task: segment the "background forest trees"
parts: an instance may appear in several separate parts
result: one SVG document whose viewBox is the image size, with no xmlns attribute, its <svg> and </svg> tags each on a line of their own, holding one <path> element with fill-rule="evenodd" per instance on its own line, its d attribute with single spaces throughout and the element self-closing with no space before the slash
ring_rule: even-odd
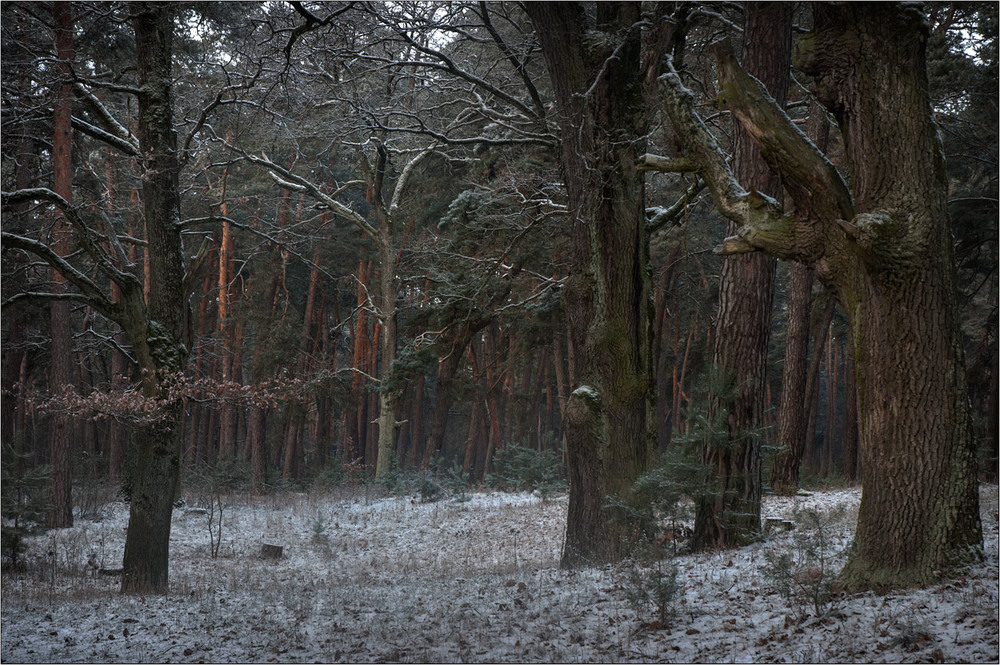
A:
<svg viewBox="0 0 1000 665">
<path fill-rule="evenodd" d="M 592 74 L 572 82 L 543 50 L 548 22 L 541 7 L 527 15 L 518 4 L 207 3 L 147 8 L 172 26 L 170 115 L 174 137 L 152 137 L 137 37 L 144 10 L 123 4 L 7 2 L 2 5 L 3 202 L 2 433 L 6 479 L 52 464 L 53 487 L 72 487 L 78 509 L 94 491 L 116 492 L 120 478 L 134 494 L 148 414 L 168 404 L 176 410 L 176 454 L 188 477 L 220 473 L 253 492 L 378 475 L 389 484 L 411 473 L 452 472 L 474 483 L 493 478 L 518 449 L 566 456 L 566 410 L 576 387 L 594 382 L 585 323 L 566 297 L 581 274 L 572 161 L 565 158 L 574 94 L 600 94 L 587 85 L 609 60 L 595 55 Z M 930 96 L 946 159 L 966 375 L 981 474 L 995 475 L 997 460 L 997 9 L 991 3 L 928 3 L 925 8 Z M 648 293 L 632 303 L 649 337 L 648 374 L 656 376 L 646 427 L 660 451 L 674 450 L 710 427 L 709 385 L 716 382 L 720 258 L 711 253 L 726 231 L 700 176 L 679 162 L 645 165 L 645 224 L 637 227 L 636 261 L 649 267 Z M 857 451 L 855 366 L 849 322 L 825 290 L 777 262 L 765 371 L 755 395 L 765 480 L 780 485 L 767 452 L 779 443 L 778 410 L 793 363 L 801 370 L 794 409 L 803 418 L 781 442 L 798 441 L 802 466 L 779 476 L 786 492 L 798 482 L 864 477 Z M 572 8 L 582 25 L 602 25 L 617 42 L 587 47 L 638 61 L 642 108 L 636 123 L 649 154 L 677 155 L 677 137 L 663 115 L 656 78 L 669 58 L 694 93 L 697 109 L 724 150 L 733 151 L 733 121 L 713 105 L 717 92 L 710 44 L 727 35 L 740 53 L 745 17 L 737 5 L 666 3 L 611 20 L 587 4 Z M 811 137 L 829 124 L 826 156 L 843 171 L 849 163 L 841 128 L 817 105 L 810 76 L 792 68 L 784 110 Z M 175 219 L 164 223 L 179 245 L 164 254 L 150 197 L 165 169 L 150 164 L 150 141 L 176 141 Z M 173 357 L 182 374 L 154 385 L 141 340 L 150 337 L 115 314 L 126 308 L 162 325 L 184 349 Z M 810 6 L 790 5 L 793 41 L 813 26 Z M 71 183 L 65 184 L 65 107 L 69 106 Z M 58 433 L 67 431 L 72 464 L 61 463 Z M 155 492 L 161 501 L 176 499 L 162 472 Z M 58 345 L 67 324 L 69 361 Z"/>
</svg>

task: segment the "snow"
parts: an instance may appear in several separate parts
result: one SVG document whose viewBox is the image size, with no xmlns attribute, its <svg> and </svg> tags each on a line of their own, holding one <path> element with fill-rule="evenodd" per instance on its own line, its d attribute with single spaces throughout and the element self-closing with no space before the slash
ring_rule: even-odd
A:
<svg viewBox="0 0 1000 665">
<path fill-rule="evenodd" d="M 769 568 L 778 553 L 800 554 L 808 528 L 798 521 L 795 530 L 774 529 L 765 541 L 739 550 L 676 556 L 678 590 L 667 621 L 661 625 L 654 608 L 631 603 L 635 573 L 654 574 L 658 564 L 624 564 L 566 571 L 558 568 L 567 497 L 544 499 L 527 494 L 468 493 L 468 500 L 422 503 L 416 496 L 385 497 L 363 487 L 323 494 L 285 494 L 253 502 L 242 496 L 225 499 L 219 558 L 212 559 L 207 515 L 193 506 L 176 509 L 171 544 L 171 592 L 166 596 L 128 597 L 117 594 L 118 578 L 90 575 L 89 558 L 102 567 L 120 566 L 128 507 L 118 502 L 104 506 L 98 519 L 77 518 L 74 528 L 50 532 L 32 540 L 27 572 L 3 574 L 1 659 L 5 662 L 323 662 L 378 661 L 431 662 L 649 662 L 998 662 L 998 487 L 985 484 L 981 490 L 987 560 L 961 577 L 924 589 L 888 594 L 837 595 L 818 609 L 803 595 L 782 595 Z M 853 527 L 861 490 L 822 491 L 795 498 L 764 497 L 763 516 L 791 520 L 794 512 L 812 509 L 824 521 L 826 575 L 841 564 Z M 284 546 L 284 556 L 277 562 L 261 560 L 260 549 L 264 542 Z M 804 566 L 796 580 L 812 580 Z"/>
<path fill-rule="evenodd" d="M 600 401 L 600 395 L 598 390 L 588 385 L 581 385 L 572 392 L 571 396 L 574 395 L 578 396 L 590 401 Z"/>
</svg>

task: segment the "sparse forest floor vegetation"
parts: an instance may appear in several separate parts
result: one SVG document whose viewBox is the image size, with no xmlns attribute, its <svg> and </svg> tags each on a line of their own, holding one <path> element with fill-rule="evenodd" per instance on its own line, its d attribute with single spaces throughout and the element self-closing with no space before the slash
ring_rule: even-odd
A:
<svg viewBox="0 0 1000 665">
<path fill-rule="evenodd" d="M 401 495 L 371 484 L 303 492 L 288 491 L 251 501 L 242 493 L 220 495 L 225 507 L 220 543 L 209 530 L 209 501 L 220 502 L 219 495 L 188 493 L 175 518 L 171 541 L 171 589 L 167 595 L 142 598 L 119 595 L 117 578 L 98 571 L 120 565 L 128 508 L 121 502 L 108 503 L 88 517 L 77 516 L 74 527 L 26 537 L 25 568 L 3 575 L 3 662 L 366 662 L 389 661 L 414 662 L 995 662 L 998 657 L 998 487 L 985 484 L 980 491 L 987 560 L 961 577 L 921 590 L 847 596 L 834 583 L 852 534 L 860 489 L 819 490 L 799 497 L 765 496 L 762 516 L 795 524 L 795 529 L 774 528 L 762 542 L 731 551 L 628 560 L 620 564 L 567 571 L 559 569 L 567 496 L 464 490 L 465 500 L 422 501 L 420 487 Z M 283 556 L 275 561 L 261 558 L 262 544 L 280 544 Z"/>
</svg>

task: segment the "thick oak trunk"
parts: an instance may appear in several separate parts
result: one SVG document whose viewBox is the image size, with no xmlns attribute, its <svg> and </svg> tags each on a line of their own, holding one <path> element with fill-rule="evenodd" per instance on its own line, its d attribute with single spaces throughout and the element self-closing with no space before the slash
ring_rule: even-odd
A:
<svg viewBox="0 0 1000 665">
<path fill-rule="evenodd" d="M 524 6 L 533 21 L 553 84 L 561 128 L 563 176 L 568 196 L 575 243 L 572 268 L 563 293 L 572 355 L 570 374 L 576 386 L 567 402 L 565 424 L 570 493 L 563 566 L 570 566 L 617 559 L 623 552 L 623 526 L 614 523 L 605 508 L 607 495 L 623 495 L 651 462 L 655 452 L 655 414 L 651 340 L 652 314 L 643 178 L 635 166 L 645 147 L 645 116 L 640 62 L 639 3 L 597 3 L 594 20 L 579 3 L 530 3 Z"/>
<path fill-rule="evenodd" d="M 925 57 L 926 25 L 918 9 L 863 4 L 815 8 L 815 29 L 799 56 L 800 64 L 817 78 L 817 96 L 839 119 L 853 176 L 857 214 L 848 233 L 855 236 L 857 261 L 828 276 L 837 284 L 852 330 L 857 379 L 861 464 L 865 471 L 855 550 L 842 576 L 854 588 L 931 584 L 942 571 L 980 556 L 981 539 L 976 472 L 962 350 L 958 326 L 954 259 L 946 202 L 948 188 L 944 162 L 928 99 Z M 870 55 L 858 60 L 856 50 Z"/>
<path fill-rule="evenodd" d="M 962 345 L 958 327 L 954 256 L 946 204 L 948 187 L 942 151 L 928 96 L 926 60 L 927 25 L 919 7 L 886 3 L 815 4 L 813 31 L 799 39 L 796 66 L 813 77 L 818 99 L 835 115 L 842 133 L 853 185 L 850 190 L 835 169 L 741 69 L 724 43 L 716 47 L 722 101 L 755 139 L 770 162 L 782 172 L 784 186 L 795 203 L 795 215 L 788 215 L 772 202 L 750 195 L 734 184 L 711 139 L 694 118 L 690 94 L 681 88 L 676 73 L 665 76 L 667 108 L 725 215 L 744 224 L 719 247 L 723 253 L 762 251 L 811 263 L 818 277 L 839 299 L 851 330 L 856 375 L 863 489 L 854 549 L 842 576 L 850 589 L 923 586 L 983 556 L 977 481 Z"/>
</svg>

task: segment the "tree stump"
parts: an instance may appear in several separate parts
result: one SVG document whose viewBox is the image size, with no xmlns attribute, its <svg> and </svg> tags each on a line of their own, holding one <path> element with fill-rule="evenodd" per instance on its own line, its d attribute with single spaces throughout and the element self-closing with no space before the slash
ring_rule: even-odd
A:
<svg viewBox="0 0 1000 665">
<path fill-rule="evenodd" d="M 283 546 L 264 543 L 261 548 L 261 557 L 266 560 L 278 561 L 282 556 L 283 550 Z"/>
</svg>

